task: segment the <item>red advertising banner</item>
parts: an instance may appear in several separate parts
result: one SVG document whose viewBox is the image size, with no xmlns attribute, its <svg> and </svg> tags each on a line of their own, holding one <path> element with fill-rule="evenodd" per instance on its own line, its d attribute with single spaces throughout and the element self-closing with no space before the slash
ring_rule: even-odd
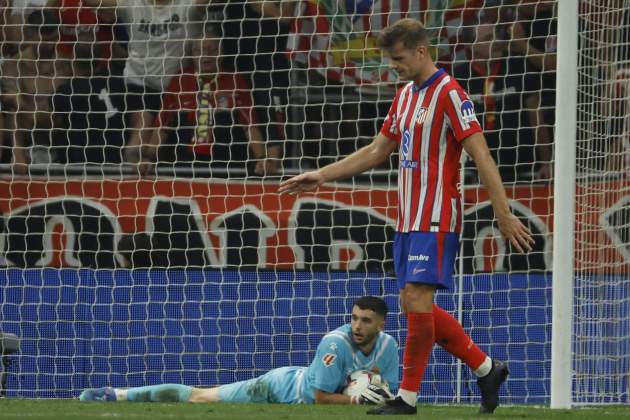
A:
<svg viewBox="0 0 630 420">
<path fill-rule="evenodd" d="M 223 180 L 137 180 L 32 180 L 0 180 L 0 206 L 3 234 L 0 238 L 0 257 L 10 266 L 64 266 L 110 268 L 122 266 L 117 244 L 123 236 L 140 232 L 162 240 L 169 252 L 164 266 L 182 265 L 221 268 L 343 270 L 383 271 L 391 269 L 390 245 L 396 213 L 396 190 L 355 185 L 351 188 L 325 186 L 316 193 L 294 196 L 277 194 L 277 183 L 238 182 Z M 464 258 L 466 271 L 551 270 L 552 190 L 549 185 L 508 187 L 512 209 L 534 232 L 537 241 L 534 251 L 528 256 L 514 255 L 498 234 L 485 190 L 476 188 L 465 189 Z M 628 191 L 628 185 L 609 182 L 581 187 L 576 196 L 576 261 L 578 269 L 600 272 L 620 272 L 627 269 L 630 258 L 628 220 L 630 196 L 613 191 Z"/>
</svg>

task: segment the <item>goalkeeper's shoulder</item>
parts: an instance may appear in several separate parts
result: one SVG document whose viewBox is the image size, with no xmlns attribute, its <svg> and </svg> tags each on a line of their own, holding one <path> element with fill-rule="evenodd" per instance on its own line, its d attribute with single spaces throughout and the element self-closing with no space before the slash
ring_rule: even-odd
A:
<svg viewBox="0 0 630 420">
<path fill-rule="evenodd" d="M 385 351 L 398 351 L 399 347 L 397 340 L 391 335 L 385 332 L 381 332 L 379 335 L 379 341 L 381 345 L 381 347 L 385 349 Z"/>
</svg>

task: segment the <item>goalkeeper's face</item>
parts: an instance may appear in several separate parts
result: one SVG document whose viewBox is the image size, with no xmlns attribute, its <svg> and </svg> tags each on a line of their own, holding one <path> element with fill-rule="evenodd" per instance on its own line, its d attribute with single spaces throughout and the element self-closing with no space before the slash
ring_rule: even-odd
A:
<svg viewBox="0 0 630 420">
<path fill-rule="evenodd" d="M 378 336 L 379 332 L 383 330 L 385 322 L 384 318 L 371 309 L 362 309 L 357 306 L 354 306 L 352 312 L 351 320 L 352 336 L 353 341 L 360 347 L 370 347 L 375 341 Z"/>
</svg>

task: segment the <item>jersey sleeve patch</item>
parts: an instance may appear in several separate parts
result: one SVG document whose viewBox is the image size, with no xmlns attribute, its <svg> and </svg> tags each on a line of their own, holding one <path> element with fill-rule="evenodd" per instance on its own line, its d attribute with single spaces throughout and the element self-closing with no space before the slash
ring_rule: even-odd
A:
<svg viewBox="0 0 630 420">
<path fill-rule="evenodd" d="M 337 355 L 332 353 L 327 353 L 322 356 L 322 363 L 325 365 L 323 366 L 329 367 L 333 365 L 337 357 Z"/>
<path fill-rule="evenodd" d="M 463 121 L 469 124 L 472 122 L 477 122 L 477 120 L 475 112 L 474 105 L 470 99 L 466 99 L 461 103 L 460 110 L 462 117 Z"/>
</svg>

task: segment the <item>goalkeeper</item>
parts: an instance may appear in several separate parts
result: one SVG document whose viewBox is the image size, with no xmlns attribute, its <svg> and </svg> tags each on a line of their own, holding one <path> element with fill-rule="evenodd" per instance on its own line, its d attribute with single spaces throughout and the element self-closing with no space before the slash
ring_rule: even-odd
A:
<svg viewBox="0 0 630 420">
<path fill-rule="evenodd" d="M 124 389 L 108 387 L 84 390 L 80 396 L 80 401 L 125 401 L 148 402 L 235 403 L 336 404 L 379 404 L 391 397 L 385 384 L 394 389 L 398 387 L 398 374 L 399 358 L 398 345 L 393 337 L 383 332 L 387 310 L 386 303 L 379 297 L 365 296 L 354 301 L 350 322 L 326 334 L 319 344 L 314 359 L 309 367 L 286 367 L 274 369 L 257 378 L 211 388 L 199 388 L 177 384 L 166 384 Z M 381 380 L 373 379 L 371 385 L 358 396 L 350 396 L 342 394 L 349 375 L 356 370 L 367 370 L 380 373 Z"/>
</svg>

